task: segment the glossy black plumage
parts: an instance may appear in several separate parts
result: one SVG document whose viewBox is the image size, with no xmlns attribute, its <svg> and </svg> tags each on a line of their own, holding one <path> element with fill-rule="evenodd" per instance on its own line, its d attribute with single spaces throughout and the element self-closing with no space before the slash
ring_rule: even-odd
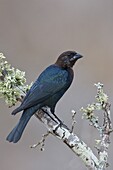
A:
<svg viewBox="0 0 113 170">
<path fill-rule="evenodd" d="M 21 117 L 18 123 L 15 127 L 10 133 L 7 138 L 7 141 L 17 143 L 20 138 L 22 134 L 24 129 L 32 115 L 39 109 L 44 106 L 46 106 L 50 107 L 53 114 L 54 114 L 54 111 L 56 104 L 63 95 L 67 90 L 70 86 L 72 82 L 73 78 L 73 72 L 72 68 L 75 63 L 78 59 L 82 57 L 82 56 L 77 53 L 73 51 L 69 51 L 62 53 L 58 58 L 55 64 L 51 65 L 44 70 L 40 75 L 26 95 L 23 101 L 19 107 L 15 109 L 12 113 L 14 115 L 19 112 L 23 110 L 22 116 Z"/>
</svg>

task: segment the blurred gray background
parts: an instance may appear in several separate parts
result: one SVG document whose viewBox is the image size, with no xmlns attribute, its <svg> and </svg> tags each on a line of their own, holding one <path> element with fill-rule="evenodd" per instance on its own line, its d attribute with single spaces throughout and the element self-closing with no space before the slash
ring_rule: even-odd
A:
<svg viewBox="0 0 113 170">
<path fill-rule="evenodd" d="M 79 110 L 83 105 L 84 107 L 89 103 L 93 102 L 96 94 L 96 89 L 93 84 L 99 81 L 104 83 L 104 88 L 111 102 L 113 101 L 113 36 L 113 0 L 37 0 L 0 0 L 0 51 L 4 53 L 8 61 L 13 66 L 26 72 L 27 81 L 28 85 L 32 81 L 34 81 L 41 71 L 47 66 L 55 61 L 59 54 L 66 50 L 75 50 L 84 55 L 83 59 L 79 60 L 77 64 L 74 68 L 75 74 L 75 78 L 72 86 L 58 104 L 55 112 L 58 113 L 60 118 L 70 127 L 71 125 L 71 110 L 74 109 L 77 111 L 76 121 L 77 119 L 76 130 L 77 135 L 87 143 L 90 147 L 94 145 L 94 138 L 98 139 L 98 135 L 95 129 L 94 129 L 88 125 L 87 121 L 81 119 L 81 114 Z M 11 144 L 5 141 L 7 135 L 17 122 L 20 116 L 20 113 L 14 117 L 10 115 L 11 111 L 15 108 L 8 108 L 5 104 L 3 100 L 0 100 L 0 170 L 38 170 L 36 169 L 44 170 L 60 170 L 58 169 L 67 170 L 73 170 L 77 169 L 84 170 L 85 168 L 81 160 L 70 151 L 63 143 L 52 136 L 49 137 L 46 142 L 45 151 L 41 152 L 39 148 L 35 149 L 31 149 L 28 147 L 41 139 L 41 135 L 46 132 L 45 128 L 34 116 L 30 121 L 20 141 L 16 144 Z M 107 170 L 113 170 L 113 136 L 111 136 L 111 144 L 109 150 L 109 160 L 110 166 Z M 93 150 L 96 154 L 96 150 L 92 147 Z"/>
</svg>

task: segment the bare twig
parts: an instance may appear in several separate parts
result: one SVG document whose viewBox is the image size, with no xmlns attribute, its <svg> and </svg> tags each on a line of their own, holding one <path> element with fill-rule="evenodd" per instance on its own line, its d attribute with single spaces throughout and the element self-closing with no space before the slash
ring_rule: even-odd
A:
<svg viewBox="0 0 113 170">
<path fill-rule="evenodd" d="M 72 112 L 72 124 L 71 133 L 75 132 L 74 131 L 76 121 L 75 118 L 76 113 L 73 109 Z"/>
<path fill-rule="evenodd" d="M 104 109 L 104 120 L 102 134 L 100 145 L 99 152 L 100 168 L 99 170 L 103 170 L 103 168 L 108 166 L 108 161 L 107 163 L 108 155 L 108 150 L 110 142 L 110 134 L 112 130 L 112 125 L 110 115 L 110 105 L 111 104 L 108 103 L 104 104 L 103 111 Z"/>
<path fill-rule="evenodd" d="M 29 147 L 34 148 L 35 148 L 40 145 L 41 146 L 40 150 L 43 151 L 44 151 L 45 141 L 48 136 L 49 136 L 50 132 L 48 131 L 47 133 L 42 135 L 42 139 L 37 143 Z"/>
</svg>

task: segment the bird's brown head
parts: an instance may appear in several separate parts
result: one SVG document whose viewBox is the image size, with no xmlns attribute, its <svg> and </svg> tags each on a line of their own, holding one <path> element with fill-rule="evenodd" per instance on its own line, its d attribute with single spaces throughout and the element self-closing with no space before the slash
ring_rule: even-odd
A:
<svg viewBox="0 0 113 170">
<path fill-rule="evenodd" d="M 63 52 L 58 58 L 55 64 L 63 68 L 66 68 L 73 67 L 73 66 L 77 60 L 83 57 L 83 56 L 78 53 L 74 51 L 65 51 L 67 52 Z"/>
</svg>

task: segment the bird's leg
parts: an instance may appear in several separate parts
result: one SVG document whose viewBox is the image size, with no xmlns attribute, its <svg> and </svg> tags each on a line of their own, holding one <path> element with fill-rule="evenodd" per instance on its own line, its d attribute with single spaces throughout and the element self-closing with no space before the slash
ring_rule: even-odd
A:
<svg viewBox="0 0 113 170">
<path fill-rule="evenodd" d="M 52 115 L 53 114 L 55 118 L 59 121 L 59 126 L 57 126 L 55 130 L 56 131 L 60 125 L 60 128 L 62 126 L 69 130 L 69 129 L 57 116 L 53 111 Z"/>
<path fill-rule="evenodd" d="M 53 114 L 51 115 L 48 113 L 49 112 L 42 108 L 41 109 L 43 112 L 46 113 L 51 119 L 57 123 L 59 122 L 60 123 L 60 125 L 63 125 L 63 123 L 52 110 L 50 113 Z M 56 121 L 52 116 L 53 115 L 58 120 Z M 58 121 L 58 122 L 57 121 Z"/>
<path fill-rule="evenodd" d="M 57 120 L 58 120 L 61 125 L 63 125 L 63 123 L 54 112 L 52 113 Z"/>
<path fill-rule="evenodd" d="M 42 108 L 41 109 L 42 111 L 48 115 L 51 119 L 57 123 L 57 122 L 47 111 Z"/>
</svg>

